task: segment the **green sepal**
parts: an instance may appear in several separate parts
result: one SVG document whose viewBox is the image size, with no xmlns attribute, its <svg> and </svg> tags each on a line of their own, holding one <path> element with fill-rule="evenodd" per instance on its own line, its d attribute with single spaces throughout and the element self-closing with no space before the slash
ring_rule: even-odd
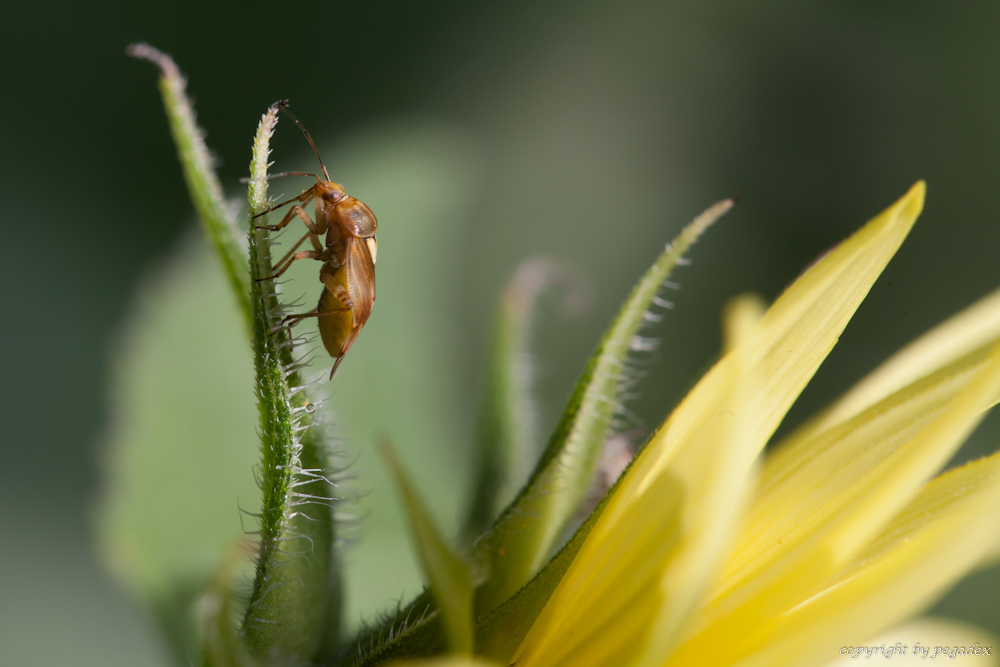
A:
<svg viewBox="0 0 1000 667">
<path fill-rule="evenodd" d="M 607 500 L 617 486 L 617 482 L 561 550 L 521 589 L 496 609 L 475 624 L 475 654 L 503 661 L 508 660 L 524 638 L 575 557 L 603 510 Z"/>
<path fill-rule="evenodd" d="M 523 261 L 509 281 L 499 302 L 495 319 L 489 372 L 483 413 L 480 421 L 479 460 L 471 505 L 465 523 L 464 534 L 470 543 L 484 533 L 525 482 L 540 452 L 537 432 L 538 410 L 533 394 L 533 367 L 529 348 L 534 324 L 533 313 L 542 295 L 556 287 L 564 293 L 563 308 L 570 314 L 580 311 L 587 300 L 585 280 L 569 267 L 544 257 L 537 257 Z"/>
<path fill-rule="evenodd" d="M 399 460 L 389 445 L 382 446 L 382 454 L 395 480 L 402 497 L 411 528 L 414 546 L 423 571 L 429 582 L 429 591 L 436 604 L 441 626 L 451 653 L 459 655 L 471 655 L 473 646 L 473 621 L 472 617 L 473 589 L 469 570 L 459 557 L 450 549 L 438 530 Z"/>
<path fill-rule="evenodd" d="M 685 253 L 708 227 L 733 206 L 733 200 L 724 200 L 710 208 L 683 229 L 679 236 L 664 250 L 634 288 L 592 356 L 574 390 L 556 430 L 528 482 L 486 535 L 477 542 L 476 561 L 484 563 L 488 574 L 476 597 L 476 616 L 481 618 L 495 609 L 529 581 L 544 563 L 559 536 L 585 497 L 618 404 L 618 390 L 627 357 L 638 341 L 636 335 L 657 293 Z"/>
</svg>

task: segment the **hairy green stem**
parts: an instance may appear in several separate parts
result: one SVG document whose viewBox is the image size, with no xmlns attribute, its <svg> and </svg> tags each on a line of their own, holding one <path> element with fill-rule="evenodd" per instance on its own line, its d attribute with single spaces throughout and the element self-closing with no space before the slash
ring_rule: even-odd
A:
<svg viewBox="0 0 1000 667">
<path fill-rule="evenodd" d="M 339 624 L 340 580 L 334 548 L 334 483 L 330 475 L 329 458 L 318 427 L 313 426 L 310 416 L 313 410 L 293 361 L 293 343 L 286 327 L 277 327 L 282 314 L 273 283 L 268 231 L 258 226 L 266 224 L 266 216 L 256 217 L 268 208 L 266 175 L 270 141 L 277 119 L 277 106 L 271 107 L 262 119 L 255 138 L 249 191 L 250 217 L 249 236 L 253 348 L 257 378 L 256 392 L 259 405 L 262 456 L 261 485 L 263 492 L 256 574 L 243 622 L 243 634 L 252 652 L 279 661 L 306 661 L 333 653 Z"/>
</svg>

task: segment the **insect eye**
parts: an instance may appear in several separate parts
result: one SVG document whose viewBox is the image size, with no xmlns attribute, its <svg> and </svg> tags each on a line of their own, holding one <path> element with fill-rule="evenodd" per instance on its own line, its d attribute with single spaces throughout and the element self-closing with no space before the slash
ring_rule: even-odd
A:
<svg viewBox="0 0 1000 667">
<path fill-rule="evenodd" d="M 337 201 L 341 197 L 341 193 L 334 191 L 327 191 L 322 194 L 322 198 L 326 201 L 331 202 Z"/>
</svg>

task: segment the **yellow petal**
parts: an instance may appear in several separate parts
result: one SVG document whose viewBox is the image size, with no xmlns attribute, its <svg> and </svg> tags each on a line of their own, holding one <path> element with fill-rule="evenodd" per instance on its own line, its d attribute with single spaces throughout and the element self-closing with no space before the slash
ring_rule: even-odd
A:
<svg viewBox="0 0 1000 667">
<path fill-rule="evenodd" d="M 721 594 L 788 550 L 811 532 L 826 524 L 839 508 L 843 508 L 865 489 L 878 482 L 884 473 L 882 465 L 905 447 L 950 406 L 986 368 L 991 350 L 977 350 L 963 359 L 900 391 L 844 423 L 820 432 L 802 432 L 781 445 L 765 463 L 757 496 L 744 522 L 745 527 L 714 594 Z M 951 448 L 941 448 L 938 461 L 950 455 Z M 987 399 L 981 404 L 985 408 L 993 402 Z M 913 489 L 922 480 L 913 480 Z"/>
<path fill-rule="evenodd" d="M 873 660 L 889 654 L 893 667 L 927 665 L 927 659 L 945 660 L 944 650 L 951 649 L 955 655 L 948 654 L 948 665 L 984 667 L 1000 667 L 1000 639 L 986 630 L 950 619 L 930 617 L 922 617 L 892 629 L 857 646 L 843 647 L 837 650 L 838 656 L 825 667 L 845 667 L 856 664 L 861 659 Z M 816 650 L 809 650 L 811 658 L 820 658 Z M 958 656 L 958 647 L 968 652 Z M 854 657 L 869 654 L 871 658 Z M 985 654 L 984 648 L 990 648 L 989 654 Z"/>
<path fill-rule="evenodd" d="M 787 289 L 763 316 L 754 351 L 749 353 L 762 368 L 757 385 L 752 388 L 753 397 L 759 404 L 749 425 L 752 440 L 762 448 L 794 401 L 839 339 L 841 333 L 879 275 L 909 232 L 923 206 L 926 185 L 920 180 L 903 197 L 809 268 Z M 700 417 L 720 388 L 728 355 L 708 372 L 684 399 L 655 437 L 661 442 L 656 454 L 643 454 L 630 474 L 638 480 L 653 479 L 669 462 L 672 448 L 683 440 L 686 432 Z"/>
<path fill-rule="evenodd" d="M 737 346 L 727 366 L 728 380 L 700 421 L 688 431 L 688 442 L 680 449 L 668 472 L 644 493 L 638 495 L 627 513 L 616 513 L 613 498 L 512 660 L 522 666 L 569 664 L 579 667 L 630 663 L 641 657 L 643 663 L 657 664 L 702 591 L 727 545 L 744 497 L 749 464 L 756 452 L 745 446 L 747 430 L 737 425 L 746 419 L 746 351 L 750 346 Z M 747 323 L 758 318 L 761 308 L 754 299 L 742 299 L 729 309 L 727 321 L 731 339 L 736 331 L 754 331 Z"/>
<path fill-rule="evenodd" d="M 945 473 L 927 484 L 921 492 L 864 551 L 814 595 L 768 623 L 761 623 L 760 632 L 772 638 L 742 664 L 746 667 L 757 665 L 771 667 L 816 663 L 816 656 L 828 655 L 843 646 L 864 644 L 866 638 L 878 633 L 927 607 L 972 567 L 987 549 L 1000 527 L 1000 453 Z"/>
<path fill-rule="evenodd" d="M 1000 564 L 1000 533 L 999 533 L 988 551 L 984 555 L 977 567 L 980 568 L 988 568 Z"/>
<path fill-rule="evenodd" d="M 888 424 L 881 423 L 878 413 L 881 404 L 834 430 L 829 449 L 818 448 L 816 469 L 801 470 L 765 491 L 763 504 L 779 517 L 760 532 L 783 535 L 773 544 L 765 539 L 750 543 L 764 551 L 737 551 L 734 559 L 742 568 L 725 576 L 723 587 L 698 615 L 697 634 L 678 651 L 677 664 L 693 661 L 698 654 L 726 639 L 723 649 L 713 650 L 712 661 L 699 660 L 698 664 L 728 663 L 770 639 L 768 621 L 813 594 L 824 581 L 838 572 L 915 494 L 919 486 L 945 464 L 982 417 L 983 411 L 1000 397 L 1000 350 L 996 350 L 973 376 L 958 376 L 968 386 L 941 409 L 932 411 L 933 421 L 917 419 L 915 424 L 908 423 L 906 416 L 888 411 Z M 757 503 L 746 520 L 761 523 L 770 521 Z M 907 395 L 900 399 L 903 407 L 908 406 Z"/>
<path fill-rule="evenodd" d="M 402 660 L 389 662 L 387 667 L 501 667 L 499 663 L 479 658 L 456 656 L 444 657 L 426 659 Z"/>
<path fill-rule="evenodd" d="M 660 607 L 648 633 L 638 665 L 648 667 L 659 665 L 672 649 L 690 613 L 717 569 L 733 537 L 734 528 L 744 508 L 745 497 L 756 474 L 746 474 L 758 452 L 745 427 L 750 417 L 749 393 L 756 371 L 747 353 L 756 347 L 756 324 L 764 309 L 764 304 L 754 297 L 745 296 L 734 300 L 728 305 L 725 318 L 726 348 L 735 349 L 730 363 L 732 378 L 729 395 L 720 396 L 720 418 L 714 419 L 678 452 L 670 468 L 670 475 L 684 483 L 687 494 L 680 508 L 676 555 L 663 565 L 664 573 L 659 582 Z M 721 419 L 730 414 L 732 419 Z"/>
<path fill-rule="evenodd" d="M 834 344 L 873 283 L 909 231 L 923 205 L 924 184 L 920 181 L 901 199 L 827 255 L 795 281 L 763 317 L 741 353 L 754 361 L 752 384 L 745 393 L 733 390 L 739 371 L 736 353 L 727 354 L 691 391 L 631 467 L 579 553 L 516 654 L 519 667 L 554 664 L 564 661 L 575 665 L 598 664 L 611 644 L 637 656 L 654 614 L 666 615 L 657 582 L 663 579 L 681 541 L 682 507 L 694 491 L 669 468 L 678 452 L 705 446 L 725 428 L 718 409 L 735 394 L 744 394 L 747 405 L 741 411 L 740 452 L 737 457 L 745 471 Z M 600 631 L 613 618 L 618 632 Z M 622 653 L 608 653 L 623 665 Z"/>
<path fill-rule="evenodd" d="M 934 372 L 983 347 L 993 344 L 1000 339 L 1000 290 L 996 290 L 928 332 L 899 351 L 841 398 L 814 423 L 809 426 L 816 430 L 823 430 L 846 420 L 917 380 Z"/>
<path fill-rule="evenodd" d="M 825 520 L 835 507 L 850 498 L 849 488 L 864 484 L 863 474 L 879 475 L 874 466 L 913 437 L 916 431 L 936 416 L 979 372 L 1000 335 L 1000 291 L 994 292 L 924 335 L 889 360 L 835 403 L 833 407 L 785 440 L 769 456 L 763 470 L 758 496 L 745 522 L 746 527 L 713 594 L 713 598 L 792 545 L 795 538 Z M 992 555 L 985 556 L 984 566 L 1000 558 L 1000 538 Z M 915 380 L 909 387 L 898 386 L 906 380 Z M 895 399 L 882 394 L 897 391 Z"/>
<path fill-rule="evenodd" d="M 936 327 L 905 347 L 860 382 L 817 417 L 798 429 L 773 451 L 768 460 L 769 476 L 779 476 L 782 469 L 793 470 L 813 456 L 812 443 L 819 434 L 845 422 L 884 400 L 905 387 L 957 363 L 970 355 L 990 349 L 1000 342 L 1000 290 L 997 290 Z"/>
</svg>

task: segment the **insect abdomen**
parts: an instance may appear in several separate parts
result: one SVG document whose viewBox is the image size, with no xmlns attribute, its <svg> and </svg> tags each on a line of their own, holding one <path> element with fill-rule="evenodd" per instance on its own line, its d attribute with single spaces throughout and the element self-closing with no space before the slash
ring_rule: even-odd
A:
<svg viewBox="0 0 1000 667">
<path fill-rule="evenodd" d="M 352 309 L 345 309 L 345 307 L 329 289 L 324 289 L 319 300 L 318 313 L 327 313 L 318 317 L 318 325 L 322 341 L 330 356 L 336 358 L 341 356 L 349 346 L 348 341 L 352 336 L 354 326 Z"/>
</svg>

